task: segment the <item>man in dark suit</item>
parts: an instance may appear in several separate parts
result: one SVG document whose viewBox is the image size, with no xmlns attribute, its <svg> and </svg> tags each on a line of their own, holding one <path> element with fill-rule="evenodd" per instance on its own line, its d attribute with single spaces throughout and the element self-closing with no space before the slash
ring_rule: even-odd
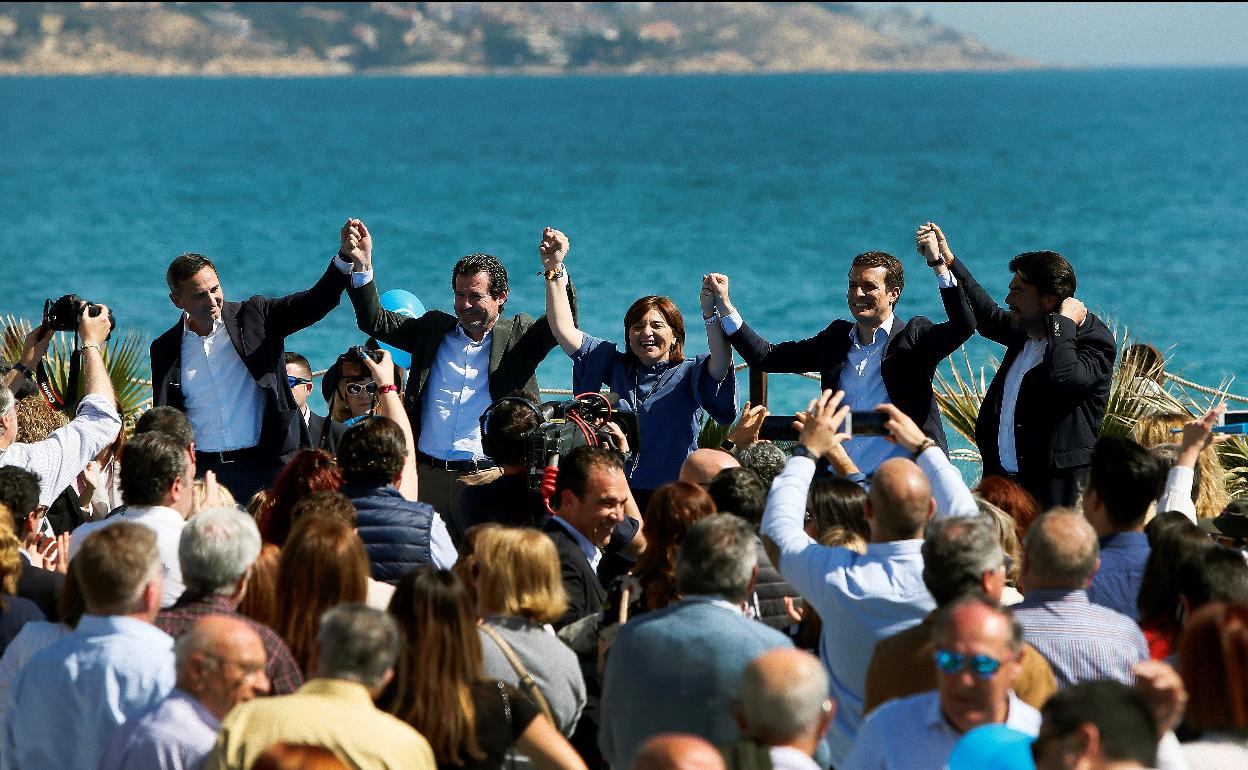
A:
<svg viewBox="0 0 1248 770">
<path fill-rule="evenodd" d="M 14 466 L 0 467 L 0 506 L 7 508 L 12 517 L 12 526 L 20 544 L 30 532 L 38 533 L 38 520 L 42 514 L 39 508 L 40 486 L 38 476 L 31 472 Z M 65 578 L 64 573 L 33 566 L 25 549 L 18 547 L 21 570 L 17 581 L 16 595 L 34 602 L 51 621 L 59 620 L 58 601 Z"/>
<path fill-rule="evenodd" d="M 299 448 L 321 448 L 336 456 L 338 443 L 346 429 L 344 425 L 329 418 L 315 414 L 306 403 L 313 389 L 311 366 L 307 359 L 299 353 L 287 351 L 284 355 L 288 383 L 308 431 L 308 443 Z M 290 457 L 283 458 L 288 462 Z"/>
<path fill-rule="evenodd" d="M 1086 478 L 1109 393 L 1116 351 L 1113 332 L 1075 296 L 1076 276 L 1069 262 L 1053 250 L 1021 253 L 1008 263 L 1013 274 L 1004 310 L 996 304 L 961 261 L 955 259 L 940 229 L 930 222 L 918 231 L 936 236 L 942 257 L 964 289 L 981 335 L 1008 348 L 982 402 L 976 428 L 976 442 L 983 460 L 984 475 L 1005 476 L 1016 480 L 1045 507 L 1075 504 L 1081 482 Z"/>
<path fill-rule="evenodd" d="M 496 257 L 478 253 L 463 257 L 452 270 L 455 315 L 432 309 L 418 317 L 382 309 L 372 271 L 372 240 L 365 224 L 351 219 L 349 231 L 345 230 L 340 252 L 356 265 L 349 291 L 360 331 L 412 354 L 405 404 L 417 442 L 420 498 L 451 519 L 456 518 L 465 480 L 477 484 L 494 479 L 499 473 L 481 447 L 479 419 L 490 403 L 515 390 L 539 391 L 535 373 L 538 365 L 557 344 L 545 316 L 535 320 L 528 315 L 502 316 L 509 292 L 507 271 Z M 575 309 L 574 292 L 569 284 L 568 293 Z"/>
<path fill-rule="evenodd" d="M 254 296 L 243 302 L 225 302 L 215 265 L 204 255 L 189 253 L 175 258 L 166 274 L 172 303 L 184 312 L 180 320 L 150 345 L 155 406 L 170 405 L 185 411 L 194 429 L 198 472 L 211 471 L 241 502 L 269 484 L 281 466 L 281 458 L 309 444 L 308 431 L 288 382 L 284 355 L 284 338 L 321 320 L 339 303 L 352 264 L 336 257 L 312 289 L 279 298 Z"/>
<path fill-rule="evenodd" d="M 854 322 L 835 320 L 815 337 L 772 345 L 743 321 L 729 297 L 729 278 L 721 274 L 708 274 L 705 281 L 716 297 L 716 312 L 730 342 L 750 366 L 766 372 L 798 373 L 819 370 L 822 390 L 845 391 L 845 403 L 856 411 L 874 410 L 880 403 L 892 403 L 910 417 L 945 452 L 947 444 L 931 384 L 937 365 L 974 333 L 974 320 L 961 289 L 937 255 L 935 240 L 920 245 L 939 281 L 941 298 L 949 320 L 936 325 L 922 315 L 903 321 L 893 314 L 904 287 L 904 270 L 900 261 L 888 253 L 875 251 L 859 254 L 850 266 L 847 300 Z M 862 436 L 849 440 L 844 447 L 858 469 L 869 475 L 887 458 L 908 455 L 903 449 L 880 436 Z"/>
</svg>

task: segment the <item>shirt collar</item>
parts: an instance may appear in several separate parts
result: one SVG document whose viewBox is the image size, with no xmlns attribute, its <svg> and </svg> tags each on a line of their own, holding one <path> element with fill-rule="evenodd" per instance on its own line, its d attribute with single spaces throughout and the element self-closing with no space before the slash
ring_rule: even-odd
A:
<svg viewBox="0 0 1248 770">
<path fill-rule="evenodd" d="M 183 335 L 194 335 L 196 338 L 201 336 L 189 328 L 189 316 L 184 312 L 182 318 Z M 214 319 L 212 328 L 207 336 L 212 337 L 225 327 L 221 318 Z"/>
<path fill-rule="evenodd" d="M 128 506 L 124 512 L 126 518 L 132 519 L 139 517 L 144 517 L 162 520 L 185 522 L 185 519 L 181 513 L 171 507 L 156 505 L 158 506 Z"/>
<path fill-rule="evenodd" d="M 682 600 L 686 603 L 699 603 L 708 604 L 726 609 L 733 612 L 738 615 L 745 615 L 740 605 L 732 603 L 721 596 L 713 595 L 685 595 Z"/>
<path fill-rule="evenodd" d="M 859 347 L 868 347 L 876 344 L 879 337 L 879 332 L 883 332 L 885 342 L 891 335 L 892 329 L 896 319 L 895 313 L 889 316 L 877 329 L 872 342 L 867 345 L 862 345 L 859 341 L 857 333 L 857 323 L 851 324 L 849 335 L 852 343 Z"/>
<path fill-rule="evenodd" d="M 938 690 L 932 693 L 931 705 L 926 714 L 926 723 L 929 728 L 936 729 L 946 729 L 951 731 L 955 734 L 961 734 L 944 716 Z M 1010 721 L 1019 711 L 1020 698 L 1019 700 L 1012 689 L 1008 693 L 1008 702 L 1006 718 L 1000 725 L 1011 726 Z"/>
<path fill-rule="evenodd" d="M 554 516 L 554 520 L 564 527 L 572 536 L 586 558 L 592 568 L 596 570 L 601 557 L 601 551 L 582 533 L 568 522 L 558 516 Z"/>
<path fill-rule="evenodd" d="M 456 323 L 451 332 L 456 338 L 459 341 L 469 345 L 482 346 L 488 344 L 491 339 L 492 333 L 492 328 L 485 333 L 480 342 L 474 341 L 468 336 L 461 323 Z"/>
<path fill-rule="evenodd" d="M 1032 589 L 1024 595 L 1024 604 L 1032 605 L 1050 602 L 1066 602 L 1089 603 L 1086 591 L 1082 589 L 1073 590 L 1063 589 Z"/>
</svg>

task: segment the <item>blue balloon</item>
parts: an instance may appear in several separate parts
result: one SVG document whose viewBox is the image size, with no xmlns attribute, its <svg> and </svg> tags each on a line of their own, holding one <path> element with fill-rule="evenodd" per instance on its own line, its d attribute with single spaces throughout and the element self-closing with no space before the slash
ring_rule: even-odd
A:
<svg viewBox="0 0 1248 770">
<path fill-rule="evenodd" d="M 381 295 L 380 300 L 381 307 L 407 317 L 416 318 L 425 313 L 425 308 L 420 300 L 412 292 L 402 289 L 392 289 Z M 378 341 L 379 348 L 389 351 L 396 365 L 404 369 L 411 368 L 411 353 Z"/>
</svg>

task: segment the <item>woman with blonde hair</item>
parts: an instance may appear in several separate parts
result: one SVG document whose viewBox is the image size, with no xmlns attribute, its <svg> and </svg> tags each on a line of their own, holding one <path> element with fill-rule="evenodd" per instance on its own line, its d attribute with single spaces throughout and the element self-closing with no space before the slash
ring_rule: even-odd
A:
<svg viewBox="0 0 1248 770">
<path fill-rule="evenodd" d="M 1231 500 L 1225 482 L 1225 470 L 1218 458 L 1215 445 L 1211 444 L 1200 451 L 1196 465 L 1193 483 L 1196 493 L 1195 508 L 1198 519 L 1216 518 Z M 1181 429 L 1196 418 L 1186 413 L 1169 413 L 1141 417 L 1132 431 L 1132 438 L 1143 446 L 1148 447 L 1175 442 L 1181 435 Z M 1180 434 L 1173 433 L 1173 429 L 1180 429 Z"/>
<path fill-rule="evenodd" d="M 538 703 L 539 697 L 547 703 L 552 721 L 565 736 L 572 735 L 586 702 L 586 687 L 576 654 L 555 635 L 549 625 L 565 614 L 567 602 L 561 579 L 559 557 L 552 541 L 539 530 L 486 525 L 474 530 L 475 581 L 485 676 L 509 683 Z"/>
</svg>

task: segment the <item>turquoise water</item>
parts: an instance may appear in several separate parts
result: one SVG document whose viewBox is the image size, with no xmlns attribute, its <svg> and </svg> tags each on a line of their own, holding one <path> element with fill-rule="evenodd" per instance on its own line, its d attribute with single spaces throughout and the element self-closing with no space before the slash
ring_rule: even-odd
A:
<svg viewBox="0 0 1248 770">
<path fill-rule="evenodd" d="M 204 252 L 218 263 L 227 299 L 290 292 L 312 284 L 337 246 L 337 230 L 346 216 L 361 216 L 374 231 L 379 284 L 412 290 L 430 307 L 450 308 L 449 270 L 460 254 L 483 250 L 499 255 L 512 272 L 511 310 L 541 313 L 542 287 L 536 250 L 543 225 L 559 226 L 572 238 L 571 268 L 581 293 L 584 329 L 618 340 L 623 310 L 639 294 L 670 294 L 693 317 L 702 273 L 715 269 L 733 277 L 733 299 L 755 326 L 774 340 L 811 334 L 844 315 L 845 272 L 854 253 L 881 248 L 904 258 L 910 275 L 899 313 L 942 316 L 932 277 L 913 252 L 913 230 L 929 218 L 943 225 L 954 249 L 998 298 L 1005 293 L 1007 258 L 1020 251 L 1051 247 L 1069 256 L 1079 274 L 1079 295 L 1092 309 L 1163 349 L 1174 346 L 1175 368 L 1210 385 L 1248 371 L 1242 342 L 1248 191 L 1248 69 L 1058 73 L 635 78 L 285 79 L 0 78 L 0 202 L 8 222 L 0 230 L 0 252 L 7 256 L 0 311 L 34 317 L 44 299 L 72 291 L 112 306 L 122 324 L 153 337 L 176 320 L 162 277 L 170 258 L 183 251 Z M 322 368 L 359 337 L 345 304 L 289 344 Z M 815 392 L 812 380 L 773 378 L 772 405 L 787 412 Z M 545 387 L 568 387 L 571 367 L 557 350 L 540 371 Z M 692 350 L 706 349 L 696 320 L 689 326 Z M 1000 350 L 977 341 L 973 356 Z"/>
</svg>

